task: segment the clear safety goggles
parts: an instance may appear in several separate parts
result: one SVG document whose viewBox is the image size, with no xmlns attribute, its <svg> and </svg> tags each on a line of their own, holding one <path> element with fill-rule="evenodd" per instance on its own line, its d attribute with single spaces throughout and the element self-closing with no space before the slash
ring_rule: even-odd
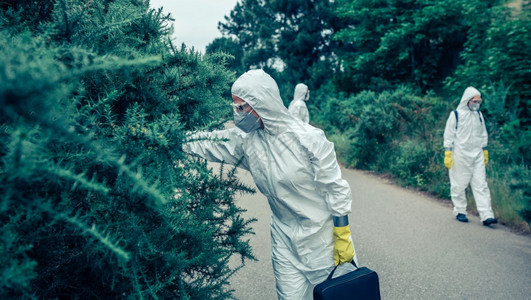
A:
<svg viewBox="0 0 531 300">
<path fill-rule="evenodd" d="M 249 112 L 252 110 L 249 104 L 245 103 L 231 103 L 231 107 L 232 106 L 234 111 L 237 112 L 241 113 L 242 112 Z"/>
</svg>

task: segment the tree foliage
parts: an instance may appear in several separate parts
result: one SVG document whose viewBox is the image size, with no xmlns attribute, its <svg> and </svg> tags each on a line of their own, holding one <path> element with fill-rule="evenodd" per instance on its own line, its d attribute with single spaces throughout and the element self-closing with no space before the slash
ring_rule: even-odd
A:
<svg viewBox="0 0 531 300">
<path fill-rule="evenodd" d="M 319 86 L 326 80 L 330 67 L 337 64 L 332 54 L 335 44 L 331 37 L 338 25 L 338 20 L 334 13 L 335 4 L 327 0 L 308 1 L 300 0 L 243 0 L 236 5 L 224 22 L 219 24 L 220 31 L 230 37 L 235 37 L 243 51 L 242 64 L 244 68 L 259 67 L 271 73 L 276 73 L 278 78 L 284 82 L 284 78 L 290 82 L 306 82 L 311 88 Z"/>
<path fill-rule="evenodd" d="M 202 161 L 185 156 L 180 149 L 186 138 L 186 130 L 205 126 L 218 128 L 229 111 L 222 94 L 234 79 L 234 74 L 226 70 L 227 55 L 218 54 L 202 57 L 183 46 L 176 49 L 168 39 L 170 16 L 149 8 L 148 1 L 131 0 L 99 1 L 62 0 L 58 1 L 2 1 L 0 13 L 0 222 L 0 298 L 9 298 L 142 298 L 223 299 L 231 296 L 228 279 L 235 270 L 228 267 L 228 259 L 237 253 L 243 259 L 254 258 L 245 235 L 250 234 L 250 220 L 242 218 L 242 210 L 233 203 L 233 194 L 252 191 L 237 181 L 233 169 L 215 173 Z"/>
<path fill-rule="evenodd" d="M 451 74 L 459 62 L 459 54 L 467 38 L 466 33 L 473 23 L 475 14 L 481 14 L 479 7 L 490 5 L 495 1 L 474 1 L 454 0 L 448 1 L 388 0 L 361 0 L 355 1 L 345 0 L 339 2 L 338 13 L 349 25 L 338 32 L 334 37 L 342 42 L 345 48 L 339 55 L 345 72 L 338 77 L 343 90 L 358 91 L 362 89 L 381 90 L 401 84 L 410 83 L 423 91 L 441 86 L 442 79 Z"/>
<path fill-rule="evenodd" d="M 243 57 L 243 49 L 238 42 L 234 39 L 230 37 L 223 37 L 214 39 L 211 43 L 207 45 L 206 50 L 206 54 L 225 53 L 231 55 L 231 57 L 228 62 L 227 67 L 231 70 L 235 71 L 237 75 L 238 74 L 242 74 L 247 71 L 247 68 L 243 65 L 242 61 Z"/>
</svg>

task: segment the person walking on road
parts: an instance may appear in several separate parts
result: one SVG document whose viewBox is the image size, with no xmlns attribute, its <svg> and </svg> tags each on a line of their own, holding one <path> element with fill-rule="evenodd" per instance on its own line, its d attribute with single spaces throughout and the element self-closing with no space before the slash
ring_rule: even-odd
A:
<svg viewBox="0 0 531 300">
<path fill-rule="evenodd" d="M 333 143 L 327 140 L 322 130 L 301 122 L 288 112 L 281 99 L 278 87 L 274 79 L 262 70 L 252 70 L 245 73 L 236 80 L 231 89 L 233 103 L 235 128 L 208 132 L 199 132 L 192 134 L 190 142 L 183 145 L 183 150 L 211 161 L 229 163 L 250 171 L 258 189 L 267 197 L 272 213 L 270 228 L 271 232 L 272 263 L 276 282 L 276 288 L 279 299 L 312 299 L 313 287 L 320 282 L 324 281 L 335 265 L 344 264 L 337 270 L 344 273 L 354 270 L 351 261 L 356 259 L 349 226 L 348 217 L 351 211 L 351 191 L 349 185 L 342 177 L 341 171 L 336 159 Z"/>
<path fill-rule="evenodd" d="M 308 125 L 309 122 L 309 113 L 305 101 L 309 101 L 309 91 L 308 86 L 302 83 L 298 83 L 295 88 L 293 100 L 290 103 L 288 109 L 290 113 L 294 116 L 298 118 Z"/>
<path fill-rule="evenodd" d="M 483 116 L 479 110 L 482 100 L 480 92 L 473 87 L 468 87 L 464 92 L 458 107 L 450 115 L 447 121 L 444 133 L 444 145 L 445 153 L 444 164 L 448 168 L 451 187 L 451 197 L 454 207 L 453 211 L 458 221 L 468 222 L 466 210 L 467 202 L 465 191 L 469 183 L 473 193 L 479 215 L 483 225 L 488 226 L 497 222 L 492 209 L 490 191 L 486 179 L 486 172 L 485 168 L 488 163 L 488 153 L 487 148 L 488 136 Z"/>
</svg>

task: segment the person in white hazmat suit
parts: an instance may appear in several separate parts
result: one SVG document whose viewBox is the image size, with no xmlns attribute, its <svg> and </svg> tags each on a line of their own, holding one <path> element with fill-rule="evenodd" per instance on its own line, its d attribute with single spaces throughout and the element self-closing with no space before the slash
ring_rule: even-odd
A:
<svg viewBox="0 0 531 300">
<path fill-rule="evenodd" d="M 344 263 L 356 260 L 347 216 L 351 213 L 351 192 L 348 183 L 343 179 L 336 158 L 333 144 L 327 140 L 322 130 L 302 122 L 291 115 L 283 104 L 275 80 L 262 70 L 252 70 L 245 73 L 235 81 L 231 90 L 233 101 L 235 128 L 208 132 L 197 132 L 191 136 L 195 141 L 184 144 L 183 151 L 201 156 L 209 161 L 229 163 L 250 171 L 258 189 L 267 197 L 272 213 L 270 228 L 271 232 L 272 263 L 276 282 L 276 288 L 279 299 L 312 299 L 314 285 L 324 281 L 335 265 L 343 264 L 336 272 L 343 273 L 354 270 L 353 265 Z"/>
<path fill-rule="evenodd" d="M 305 101 L 309 101 L 309 91 L 308 86 L 302 83 L 298 83 L 295 88 L 293 100 L 290 103 L 288 109 L 290 113 L 294 116 L 298 118 L 308 125 L 309 122 L 309 113 Z"/>
<path fill-rule="evenodd" d="M 479 108 L 482 101 L 480 92 L 473 87 L 467 87 L 456 110 L 451 113 L 447 121 L 444 133 L 444 145 L 445 153 L 444 164 L 448 168 L 451 187 L 451 197 L 454 207 L 453 211 L 456 219 L 462 222 L 469 222 L 466 213 L 467 201 L 465 191 L 466 187 L 470 184 L 482 223 L 486 226 L 496 223 L 491 205 L 491 198 L 486 179 L 486 172 L 485 168 L 488 163 L 488 153 L 487 148 L 488 136 L 484 120 Z"/>
</svg>

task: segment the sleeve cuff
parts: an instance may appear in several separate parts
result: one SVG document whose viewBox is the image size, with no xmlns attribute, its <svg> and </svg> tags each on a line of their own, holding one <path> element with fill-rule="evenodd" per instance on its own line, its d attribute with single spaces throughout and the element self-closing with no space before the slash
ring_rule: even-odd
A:
<svg viewBox="0 0 531 300">
<path fill-rule="evenodd" d="M 349 215 L 344 215 L 346 216 L 337 217 L 335 216 L 333 217 L 334 227 L 343 227 L 349 225 L 348 216 Z"/>
</svg>

